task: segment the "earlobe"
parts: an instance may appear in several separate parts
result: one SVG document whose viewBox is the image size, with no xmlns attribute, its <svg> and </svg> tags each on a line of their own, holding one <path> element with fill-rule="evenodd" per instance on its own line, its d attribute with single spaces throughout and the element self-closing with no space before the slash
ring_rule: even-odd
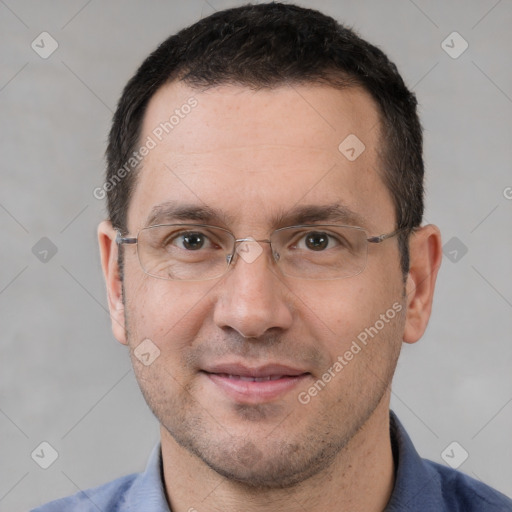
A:
<svg viewBox="0 0 512 512">
<path fill-rule="evenodd" d="M 435 225 L 426 225 L 414 231 L 409 240 L 410 266 L 405 288 L 407 309 L 406 314 L 406 321 L 403 341 L 409 343 L 413 343 L 419 340 L 425 331 L 430 317 L 437 274 L 442 260 L 442 249 L 440 231 Z"/>
<path fill-rule="evenodd" d="M 125 320 L 122 281 L 120 275 L 118 261 L 118 246 L 115 240 L 117 234 L 110 221 L 102 221 L 98 227 L 98 240 L 100 252 L 102 268 L 106 284 L 108 303 L 111 319 L 113 334 L 118 341 L 123 344 L 127 344 L 127 340 L 125 326 Z"/>
</svg>

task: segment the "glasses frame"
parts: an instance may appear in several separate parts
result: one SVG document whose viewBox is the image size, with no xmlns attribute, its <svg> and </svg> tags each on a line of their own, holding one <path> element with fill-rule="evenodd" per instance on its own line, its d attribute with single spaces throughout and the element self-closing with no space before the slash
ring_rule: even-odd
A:
<svg viewBox="0 0 512 512">
<path fill-rule="evenodd" d="M 266 243 L 270 244 L 272 256 L 276 264 L 278 264 L 278 259 L 275 255 L 270 238 L 257 240 L 251 237 L 247 238 L 236 238 L 232 232 L 219 226 L 204 224 L 182 223 L 174 224 L 158 224 L 144 227 L 139 230 L 136 237 L 123 237 L 120 228 L 115 228 L 117 232 L 115 241 L 118 246 L 123 245 L 137 245 L 137 254 L 140 266 L 145 274 L 157 279 L 188 282 L 193 281 L 199 282 L 219 278 L 226 274 L 235 263 L 235 256 L 238 243 L 247 242 L 251 242 Z M 226 255 L 226 260 L 227 264 L 226 269 L 222 274 L 204 279 L 191 280 L 187 279 L 172 279 L 159 276 L 150 273 L 145 270 L 140 259 L 138 248 L 138 241 L 141 231 L 152 228 L 178 226 L 197 228 L 211 228 L 223 231 L 231 236 L 234 241 L 232 252 Z M 347 228 L 361 231 L 368 235 L 368 232 L 363 228 L 356 226 L 333 224 L 302 224 L 279 228 L 271 232 L 270 237 L 280 231 L 291 229 L 304 228 L 335 228 Z M 366 236 L 366 243 L 379 244 L 386 240 L 409 230 L 409 228 L 398 228 L 393 231 L 375 236 Z M 360 274 L 365 270 L 367 261 L 364 266 L 358 274 L 337 278 L 322 279 L 314 278 L 301 278 L 299 279 L 320 280 L 333 280 L 350 278 Z M 299 278 L 297 276 L 292 277 Z"/>
</svg>

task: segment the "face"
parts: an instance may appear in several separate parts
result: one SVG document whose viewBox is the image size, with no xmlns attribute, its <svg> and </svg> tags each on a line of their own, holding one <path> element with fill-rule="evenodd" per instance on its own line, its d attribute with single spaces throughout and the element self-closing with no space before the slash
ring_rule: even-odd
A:
<svg viewBox="0 0 512 512">
<path fill-rule="evenodd" d="M 147 276 L 140 267 L 135 245 L 125 245 L 124 303 L 117 306 L 116 338 L 130 346 L 136 376 L 147 402 L 162 425 L 167 442 L 177 442 L 223 476 L 254 485 L 274 487 L 293 485 L 329 466 L 378 410 L 387 414 L 390 384 L 403 339 L 406 305 L 396 237 L 379 244 L 369 244 L 366 268 L 357 276 L 332 280 L 307 280 L 282 275 L 266 242 L 261 244 L 262 252 L 253 262 L 240 257 L 224 276 L 203 282 L 170 281 Z M 228 229 L 238 238 L 268 239 L 273 229 L 296 224 L 357 224 L 371 236 L 391 232 L 396 228 L 393 202 L 379 175 L 379 122 L 376 106 L 368 95 L 359 89 L 338 90 L 320 85 L 284 87 L 258 92 L 228 85 L 201 92 L 176 83 L 161 88 L 150 102 L 143 125 L 142 143 L 150 137 L 158 142 L 145 158 L 128 211 L 128 229 L 131 237 L 149 223 L 203 223 Z M 195 105 L 159 142 L 154 131 L 193 96 Z M 149 339 L 160 355 L 147 366 L 133 354 L 141 342 Z M 351 151 L 340 151 L 339 144 L 353 133 L 366 147 L 355 160 Z M 182 219 L 163 213 L 166 207 L 184 207 L 203 211 Z M 324 217 L 320 211 L 336 204 L 346 213 L 345 218 Z M 295 215 L 298 207 L 316 207 L 320 212 L 304 220 Z"/>
</svg>

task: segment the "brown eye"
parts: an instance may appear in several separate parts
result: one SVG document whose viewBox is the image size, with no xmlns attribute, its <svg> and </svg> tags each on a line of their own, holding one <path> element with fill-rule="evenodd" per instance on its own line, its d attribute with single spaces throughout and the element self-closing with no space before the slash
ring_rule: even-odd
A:
<svg viewBox="0 0 512 512">
<path fill-rule="evenodd" d="M 182 236 L 182 245 L 185 249 L 192 250 L 197 250 L 203 247 L 205 242 L 205 238 L 203 234 L 199 233 L 188 233 L 183 235 Z"/>
<path fill-rule="evenodd" d="M 314 251 L 321 251 L 328 247 L 329 243 L 329 237 L 326 233 L 322 232 L 311 232 L 306 235 L 305 240 L 306 247 Z"/>
</svg>

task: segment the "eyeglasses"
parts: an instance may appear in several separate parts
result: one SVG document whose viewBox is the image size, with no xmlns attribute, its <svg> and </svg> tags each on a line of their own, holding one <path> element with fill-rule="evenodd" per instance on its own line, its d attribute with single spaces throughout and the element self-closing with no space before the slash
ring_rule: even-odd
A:
<svg viewBox="0 0 512 512">
<path fill-rule="evenodd" d="M 359 227 L 336 225 L 301 225 L 281 228 L 274 231 L 268 239 L 258 240 L 251 238 L 238 239 L 228 230 L 215 226 L 191 224 L 152 225 L 140 230 L 136 238 L 123 237 L 118 229 L 116 244 L 136 244 L 139 261 L 144 273 L 160 279 L 190 281 L 201 281 L 217 278 L 225 274 L 235 262 L 237 253 L 247 262 L 254 261 L 263 251 L 259 243 L 270 243 L 271 253 L 278 268 L 286 276 L 315 280 L 326 280 L 347 278 L 360 274 L 366 266 L 368 249 L 368 243 L 378 244 L 404 230 L 399 229 L 387 234 L 369 237 L 366 231 Z"/>
</svg>

